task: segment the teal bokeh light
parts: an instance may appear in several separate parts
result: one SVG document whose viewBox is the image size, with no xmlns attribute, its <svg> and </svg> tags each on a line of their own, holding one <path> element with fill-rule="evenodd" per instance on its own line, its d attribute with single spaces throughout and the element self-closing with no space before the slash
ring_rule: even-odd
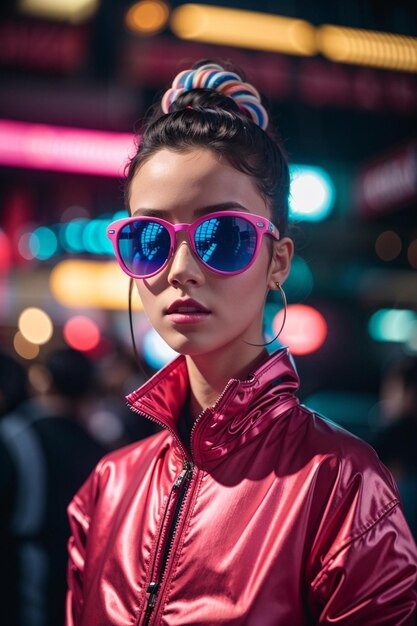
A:
<svg viewBox="0 0 417 626">
<path fill-rule="evenodd" d="M 94 254 L 101 254 L 102 252 L 101 234 L 100 232 L 103 227 L 102 225 L 102 221 L 98 219 L 91 219 L 87 224 L 83 232 L 83 243 L 85 251 Z"/>
<path fill-rule="evenodd" d="M 34 258 L 41 260 L 45 260 L 50 258 L 57 252 L 58 246 L 58 240 L 56 235 L 52 229 L 47 227 L 38 227 L 31 234 L 29 240 L 29 249 Z"/>
<path fill-rule="evenodd" d="M 314 281 L 312 272 L 307 262 L 302 257 L 295 255 L 292 261 L 290 274 L 285 282 L 284 287 L 287 298 L 289 302 L 302 302 L 307 299 L 313 289 Z"/>
<path fill-rule="evenodd" d="M 83 236 L 83 232 L 89 220 L 82 218 L 80 219 L 75 219 L 66 224 L 61 227 L 61 238 L 64 249 L 69 252 L 75 253 L 84 252 Z"/>
<path fill-rule="evenodd" d="M 332 180 L 328 173 L 321 167 L 298 165 L 290 165 L 290 175 L 291 179 L 289 205 L 290 209 L 290 219 L 314 221 L 319 221 L 325 219 L 329 214 L 334 206 L 335 198 L 335 188 Z"/>
<path fill-rule="evenodd" d="M 159 369 L 174 359 L 178 355 L 160 336 L 154 329 L 150 329 L 145 335 L 143 341 L 143 355 L 147 363 L 155 369 Z"/>
<path fill-rule="evenodd" d="M 115 213 L 114 213 L 112 217 L 109 221 L 110 222 L 120 219 L 124 219 L 130 217 L 130 216 L 127 210 L 120 210 Z"/>
<path fill-rule="evenodd" d="M 411 310 L 403 309 L 380 309 L 373 314 L 370 319 L 368 325 L 368 330 L 370 335 L 375 341 L 388 342 L 404 343 L 409 342 L 416 333 L 417 323 L 417 314 Z"/>
<path fill-rule="evenodd" d="M 112 220 L 107 218 L 99 219 L 100 223 L 100 227 L 98 230 L 99 245 L 101 250 L 101 254 L 109 255 L 113 254 L 113 248 L 112 244 L 110 240 L 107 236 L 107 227 Z"/>
</svg>

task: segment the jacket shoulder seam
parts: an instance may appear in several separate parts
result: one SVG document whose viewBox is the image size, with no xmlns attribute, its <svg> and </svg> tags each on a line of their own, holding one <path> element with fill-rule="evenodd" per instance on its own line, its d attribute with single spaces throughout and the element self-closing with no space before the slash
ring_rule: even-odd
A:
<svg viewBox="0 0 417 626">
<path fill-rule="evenodd" d="M 325 561 L 323 566 L 322 575 L 326 575 L 326 570 L 331 562 L 335 559 L 336 556 L 346 548 L 368 532 L 390 513 L 395 508 L 399 505 L 399 498 L 394 498 L 378 511 L 375 517 L 360 526 L 347 538 L 338 545 L 334 549 Z M 316 582 L 318 586 L 320 581 Z"/>
</svg>

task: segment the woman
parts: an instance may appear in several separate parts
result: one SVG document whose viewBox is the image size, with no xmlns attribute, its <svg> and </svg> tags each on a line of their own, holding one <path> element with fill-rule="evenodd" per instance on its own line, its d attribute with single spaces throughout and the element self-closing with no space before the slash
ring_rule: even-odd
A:
<svg viewBox="0 0 417 626">
<path fill-rule="evenodd" d="M 413 625 L 416 607 L 416 548 L 402 514 L 395 484 L 369 446 L 300 405 L 295 395 L 299 381 L 290 356 L 284 347 L 269 357 L 262 340 L 263 309 L 268 290 L 279 289 L 289 273 L 294 244 L 286 235 L 289 181 L 287 159 L 268 129 L 268 117 L 255 88 L 221 66 L 206 61 L 176 76 L 142 138 L 127 175 L 127 201 L 132 217 L 110 225 L 108 232 L 123 270 L 134 278 L 147 315 L 157 331 L 180 356 L 127 398 L 133 410 L 164 427 L 161 433 L 106 456 L 69 506 L 71 529 L 67 624 L 81 626 L 150 624 L 189 625 L 305 626 L 309 624 Z"/>
</svg>

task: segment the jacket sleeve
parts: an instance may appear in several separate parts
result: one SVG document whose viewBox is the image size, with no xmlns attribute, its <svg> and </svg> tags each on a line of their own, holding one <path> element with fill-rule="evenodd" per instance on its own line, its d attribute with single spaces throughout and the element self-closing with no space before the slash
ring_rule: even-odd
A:
<svg viewBox="0 0 417 626">
<path fill-rule="evenodd" d="M 68 507 L 68 514 L 70 529 L 70 536 L 68 542 L 68 552 L 69 556 L 67 574 L 68 588 L 66 602 L 66 617 L 65 626 L 78 626 L 81 622 L 82 613 L 84 602 L 84 573 L 91 517 L 93 513 L 94 504 L 98 490 L 97 486 L 99 473 L 100 463 L 71 501 Z"/>
<path fill-rule="evenodd" d="M 310 599 L 317 626 L 328 626 L 336 624 L 340 626 L 413 626 L 417 625 L 417 550 L 398 501 L 394 500 L 383 508 L 370 523 L 345 536 L 338 536 L 310 587 Z"/>
</svg>

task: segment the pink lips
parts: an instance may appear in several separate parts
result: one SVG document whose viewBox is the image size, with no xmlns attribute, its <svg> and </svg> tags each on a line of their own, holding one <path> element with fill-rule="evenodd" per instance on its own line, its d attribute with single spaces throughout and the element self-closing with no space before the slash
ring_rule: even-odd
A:
<svg viewBox="0 0 417 626">
<path fill-rule="evenodd" d="M 173 302 L 168 308 L 166 312 L 168 314 L 185 312 L 186 313 L 196 312 L 207 313 L 211 313 L 206 307 L 195 300 L 186 298 L 188 299 L 178 299 Z"/>
<path fill-rule="evenodd" d="M 179 324 L 183 324 L 198 323 L 207 319 L 211 312 L 206 307 L 195 300 L 191 299 L 178 299 L 171 304 L 166 311 L 167 314 L 172 322 Z"/>
</svg>

